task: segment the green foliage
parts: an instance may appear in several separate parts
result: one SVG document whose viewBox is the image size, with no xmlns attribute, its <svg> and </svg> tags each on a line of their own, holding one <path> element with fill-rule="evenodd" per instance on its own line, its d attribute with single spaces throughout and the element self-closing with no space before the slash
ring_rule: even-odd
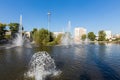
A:
<svg viewBox="0 0 120 80">
<path fill-rule="evenodd" d="M 34 32 L 38 31 L 37 28 L 33 28 L 33 29 L 30 33 L 31 37 L 30 35 L 30 40 L 33 41 L 33 36 L 34 38 L 36 33 Z"/>
<path fill-rule="evenodd" d="M 13 32 L 18 32 L 19 30 L 19 23 L 11 23 L 7 25 L 11 27 L 8 28 Z"/>
<path fill-rule="evenodd" d="M 5 35 L 6 40 L 7 39 L 10 39 L 11 37 L 11 35 Z"/>
<path fill-rule="evenodd" d="M 83 41 L 86 39 L 86 34 L 83 34 L 81 38 Z"/>
<path fill-rule="evenodd" d="M 30 32 L 33 34 L 37 31 L 37 28 L 32 28 L 34 29 Z"/>
<path fill-rule="evenodd" d="M 47 45 L 49 44 L 47 43 L 52 44 L 48 42 L 52 42 L 54 39 L 52 33 L 47 30 L 42 28 L 42 29 L 35 31 L 33 35 L 33 39 L 37 45 Z"/>
<path fill-rule="evenodd" d="M 0 40 L 4 38 L 5 38 L 6 26 L 6 24 L 4 24 L 0 23 Z"/>
<path fill-rule="evenodd" d="M 105 41 L 106 37 L 106 35 L 104 31 L 102 30 L 98 32 L 99 36 L 98 40 L 101 41 Z"/>
<path fill-rule="evenodd" d="M 57 43 L 54 44 L 60 44 L 61 43 L 61 39 L 63 35 L 64 34 L 60 34 L 55 38 L 55 42 Z"/>
<path fill-rule="evenodd" d="M 94 32 L 89 32 L 88 35 L 88 39 L 91 39 L 89 40 L 94 41 L 96 36 L 95 36 Z"/>
<path fill-rule="evenodd" d="M 11 32 L 11 34 L 14 38 L 15 33 L 18 33 L 19 29 L 19 23 L 12 23 L 8 24 L 8 25 Z"/>
<path fill-rule="evenodd" d="M 120 41 L 120 38 L 115 38 L 117 39 L 113 40 L 114 41 Z"/>
<path fill-rule="evenodd" d="M 56 42 L 54 41 L 50 42 L 48 42 L 47 45 L 54 46 L 52 45 L 56 45 Z"/>
<path fill-rule="evenodd" d="M 49 32 L 49 42 L 50 42 L 54 41 L 55 37 L 54 39 L 53 34 L 52 32 Z"/>
</svg>

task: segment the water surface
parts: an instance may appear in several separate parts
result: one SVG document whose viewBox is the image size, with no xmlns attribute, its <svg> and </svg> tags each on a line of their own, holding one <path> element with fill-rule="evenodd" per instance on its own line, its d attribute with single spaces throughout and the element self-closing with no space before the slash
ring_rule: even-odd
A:
<svg viewBox="0 0 120 80">
<path fill-rule="evenodd" d="M 18 47 L 7 49 L 0 49 L 0 80 L 25 80 L 24 75 L 25 72 L 27 71 L 29 62 L 32 56 L 35 52 L 42 51 L 44 50 L 48 52 L 55 61 L 58 70 L 59 68 L 62 72 L 61 74 L 55 77 L 49 77 L 45 79 L 48 80 L 120 80 L 120 45 L 118 44 L 81 44 L 79 45 L 75 45 L 67 47 L 63 46 L 45 47 L 38 47 L 30 48 L 22 47 Z"/>
</svg>

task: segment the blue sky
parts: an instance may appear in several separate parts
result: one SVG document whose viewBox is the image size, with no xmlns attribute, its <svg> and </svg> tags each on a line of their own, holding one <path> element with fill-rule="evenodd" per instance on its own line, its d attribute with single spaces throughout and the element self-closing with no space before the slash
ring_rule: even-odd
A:
<svg viewBox="0 0 120 80">
<path fill-rule="evenodd" d="M 47 28 L 47 12 L 50 11 L 51 13 L 51 17 L 50 30 L 53 31 L 62 31 L 64 27 L 65 31 L 68 24 L 68 21 L 71 21 L 71 32 L 73 32 L 75 27 L 84 27 L 87 29 L 87 33 L 88 32 L 92 31 L 96 33 L 100 30 L 110 30 L 114 33 L 112 34 L 119 33 L 120 33 L 120 0 L 0 0 L 0 22 L 5 23 L 15 22 L 19 22 L 19 17 L 21 13 L 23 17 L 23 25 L 25 30 L 27 31 L 31 31 L 34 27 L 37 28 Z"/>
</svg>

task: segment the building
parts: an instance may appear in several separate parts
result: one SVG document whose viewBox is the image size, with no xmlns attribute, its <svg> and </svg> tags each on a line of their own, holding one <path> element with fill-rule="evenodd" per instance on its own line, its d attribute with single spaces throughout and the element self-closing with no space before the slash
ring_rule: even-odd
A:
<svg viewBox="0 0 120 80">
<path fill-rule="evenodd" d="M 53 32 L 54 36 L 56 37 L 60 34 L 64 34 L 64 32 Z"/>
<path fill-rule="evenodd" d="M 112 38 L 120 38 L 120 34 L 116 34 L 112 36 L 114 37 Z"/>
<path fill-rule="evenodd" d="M 26 30 L 25 35 L 27 38 L 30 38 L 31 34 L 30 36 L 30 32 L 27 32 Z"/>
<path fill-rule="evenodd" d="M 81 39 L 82 35 L 87 34 L 87 30 L 86 29 L 81 27 L 77 27 L 76 29 L 75 27 L 75 31 L 74 38 L 76 42 L 79 42 Z"/>
<path fill-rule="evenodd" d="M 6 30 L 5 35 L 11 35 L 11 31 L 9 31 L 11 30 L 7 31 Z"/>
<path fill-rule="evenodd" d="M 106 30 L 108 31 L 105 31 L 106 35 L 106 39 L 108 39 L 108 40 L 112 39 L 112 32 L 110 30 Z"/>
</svg>

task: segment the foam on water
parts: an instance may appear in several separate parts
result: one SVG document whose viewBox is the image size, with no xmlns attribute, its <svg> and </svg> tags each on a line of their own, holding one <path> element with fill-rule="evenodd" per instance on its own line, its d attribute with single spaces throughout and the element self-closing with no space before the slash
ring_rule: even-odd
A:
<svg viewBox="0 0 120 80">
<path fill-rule="evenodd" d="M 43 52 L 38 52 L 33 55 L 30 61 L 28 73 L 27 71 L 26 76 L 28 77 L 35 78 L 35 80 L 43 80 L 47 77 L 46 76 L 50 75 L 55 76 L 61 73 L 61 71 L 56 70 L 56 67 L 54 61 L 46 51 L 41 51 Z"/>
</svg>

